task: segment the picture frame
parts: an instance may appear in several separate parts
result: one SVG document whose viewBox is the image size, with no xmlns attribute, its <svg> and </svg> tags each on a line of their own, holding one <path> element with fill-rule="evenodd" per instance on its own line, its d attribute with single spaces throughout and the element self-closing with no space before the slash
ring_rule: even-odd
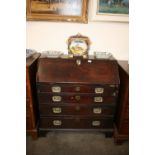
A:
<svg viewBox="0 0 155 155">
<path fill-rule="evenodd" d="M 68 47 L 68 54 L 74 56 L 81 56 L 85 58 L 89 57 L 88 56 L 88 53 L 90 45 L 90 43 L 91 43 L 89 38 L 86 36 L 84 36 L 79 33 L 77 35 L 71 36 L 69 37 L 67 41 Z"/>
<path fill-rule="evenodd" d="M 72 22 L 87 23 L 88 21 L 88 17 L 87 13 L 88 9 L 88 0 L 73 0 L 75 1 L 69 0 L 27 0 L 26 11 L 26 17 L 27 21 L 59 21 Z"/>
<path fill-rule="evenodd" d="M 118 13 L 112 13 L 112 10 L 110 13 L 110 8 L 108 13 L 108 8 L 108 6 L 106 8 L 107 10 L 104 11 L 107 11 L 107 12 L 99 12 L 99 3 L 101 0 L 91 0 L 90 3 L 90 20 L 92 21 L 96 21 L 103 22 L 101 21 L 116 22 L 124 22 L 128 23 L 129 21 L 129 13 L 123 13 L 121 11 L 124 11 L 122 10 L 124 9 L 120 10 L 121 13 L 120 14 L 118 10 Z M 115 2 L 116 0 L 102 0 L 106 2 L 107 2 L 107 5 L 109 5 L 108 2 L 111 3 L 108 1 Z M 122 2 L 123 4 L 123 0 L 117 0 L 118 1 L 120 2 L 120 6 Z M 129 11 L 129 7 L 128 9 L 127 7 L 125 11 Z M 128 6 L 129 4 L 129 0 L 127 0 L 128 2 Z M 119 7 L 118 4 L 117 7 Z M 112 4 L 115 5 L 117 4 Z"/>
</svg>

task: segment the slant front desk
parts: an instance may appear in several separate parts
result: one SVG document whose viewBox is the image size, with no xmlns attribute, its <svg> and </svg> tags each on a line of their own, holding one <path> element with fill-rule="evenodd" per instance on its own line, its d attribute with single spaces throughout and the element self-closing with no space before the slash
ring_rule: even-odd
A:
<svg viewBox="0 0 155 155">
<path fill-rule="evenodd" d="M 116 109 L 117 99 L 119 91 L 119 78 L 118 65 L 116 60 L 98 59 L 93 58 L 89 59 L 90 58 L 85 59 L 78 57 L 62 59 L 64 58 L 56 58 L 40 57 L 38 63 L 38 68 L 36 81 L 37 83 L 37 93 L 39 105 L 39 112 L 40 116 L 39 127 L 39 132 L 44 133 L 55 130 L 76 130 L 103 131 L 107 136 L 112 135 L 114 128 L 114 118 Z"/>
</svg>

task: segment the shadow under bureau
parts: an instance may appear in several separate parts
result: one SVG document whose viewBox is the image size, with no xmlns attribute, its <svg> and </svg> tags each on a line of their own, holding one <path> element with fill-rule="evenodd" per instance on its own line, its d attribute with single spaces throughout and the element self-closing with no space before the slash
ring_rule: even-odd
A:
<svg viewBox="0 0 155 155">
<path fill-rule="evenodd" d="M 36 80 L 37 84 L 37 92 L 39 107 L 39 113 L 40 117 L 39 126 L 39 133 L 45 133 L 49 131 L 56 130 L 82 130 L 91 131 L 96 130 L 105 132 L 107 136 L 112 135 L 113 131 L 113 124 L 115 113 L 117 99 L 119 88 L 119 80 L 118 65 L 116 60 L 90 59 L 83 59 L 79 57 L 63 59 L 64 58 L 48 58 L 43 56 L 39 58 L 38 64 L 38 68 Z"/>
</svg>

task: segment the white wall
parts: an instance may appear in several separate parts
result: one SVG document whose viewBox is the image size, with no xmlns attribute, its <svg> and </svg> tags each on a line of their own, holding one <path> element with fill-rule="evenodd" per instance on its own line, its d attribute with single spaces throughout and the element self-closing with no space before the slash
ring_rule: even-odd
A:
<svg viewBox="0 0 155 155">
<path fill-rule="evenodd" d="M 26 47 L 29 48 L 35 49 L 39 52 L 41 52 L 47 50 L 58 50 L 67 53 L 67 46 L 66 42 L 69 36 L 77 34 L 78 32 L 89 37 L 92 43 L 90 47 L 90 54 L 93 54 L 94 51 L 104 51 L 111 52 L 114 56 L 116 58 L 120 60 L 128 60 L 129 45 L 128 44 L 129 40 L 128 35 L 128 23 L 124 23 L 92 22 L 88 22 L 88 24 L 69 23 L 65 23 L 61 22 L 60 23 L 52 22 L 27 22 L 27 43 Z"/>
</svg>

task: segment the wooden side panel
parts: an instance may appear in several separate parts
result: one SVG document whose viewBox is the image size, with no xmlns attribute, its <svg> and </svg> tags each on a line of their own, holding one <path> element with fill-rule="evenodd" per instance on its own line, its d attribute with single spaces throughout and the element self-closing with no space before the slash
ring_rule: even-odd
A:
<svg viewBox="0 0 155 155">
<path fill-rule="evenodd" d="M 36 126 L 38 117 L 37 114 L 37 104 L 36 87 L 36 79 L 37 65 L 37 61 L 40 55 L 41 54 L 37 53 L 26 59 L 26 127 L 27 133 L 30 133 L 33 137 L 37 137 L 33 135 L 36 135 Z"/>
<path fill-rule="evenodd" d="M 116 125 L 115 132 L 115 142 L 121 143 L 123 141 L 128 139 L 129 135 L 129 76 L 128 72 L 125 71 L 122 67 L 123 66 L 119 66 L 120 83 L 120 88 L 118 98 L 118 102 L 115 125 Z"/>
</svg>

